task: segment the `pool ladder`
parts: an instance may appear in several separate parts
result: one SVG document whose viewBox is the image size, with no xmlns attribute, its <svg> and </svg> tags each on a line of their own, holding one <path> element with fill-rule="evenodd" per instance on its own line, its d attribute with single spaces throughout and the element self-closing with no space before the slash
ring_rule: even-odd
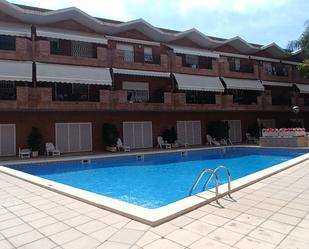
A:
<svg viewBox="0 0 309 249">
<path fill-rule="evenodd" d="M 205 174 L 210 173 L 211 173 L 204 185 L 203 188 L 203 190 L 204 192 L 207 186 L 210 182 L 212 179 L 214 175 L 216 180 L 215 182 L 216 194 L 215 199 L 216 197 L 216 201 L 219 205 L 218 197 L 219 199 L 218 184 L 218 178 L 217 171 L 220 169 L 224 169 L 227 174 L 228 178 L 228 195 L 232 200 L 231 193 L 231 175 L 229 170 L 224 166 L 219 166 L 214 169 L 214 170 L 207 168 L 202 171 L 192 187 L 189 193 L 189 197 L 196 188 L 197 186 L 204 176 Z"/>
</svg>

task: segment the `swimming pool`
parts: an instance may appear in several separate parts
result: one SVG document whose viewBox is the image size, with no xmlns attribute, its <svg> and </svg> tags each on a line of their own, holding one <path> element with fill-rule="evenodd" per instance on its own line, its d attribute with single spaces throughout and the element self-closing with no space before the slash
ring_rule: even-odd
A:
<svg viewBox="0 0 309 249">
<path fill-rule="evenodd" d="M 53 181 L 132 204 L 149 209 L 156 209 L 188 197 L 190 189 L 202 170 L 206 168 L 213 169 L 219 165 L 224 165 L 230 170 L 232 180 L 238 179 L 308 153 L 309 151 L 305 149 L 272 149 L 240 147 L 229 147 L 222 148 L 187 151 L 184 155 L 179 152 L 175 152 L 156 154 L 145 154 L 142 160 L 137 159 L 136 156 L 129 156 L 101 159 L 92 159 L 90 163 L 84 163 L 80 160 L 76 161 L 67 161 L 47 163 L 27 164 L 10 166 L 10 168 Z M 220 185 L 227 182 L 227 177 L 224 171 L 218 171 L 219 181 Z M 200 192 L 204 182 L 201 183 L 193 194 Z M 209 185 L 210 189 L 215 185 Z"/>
</svg>

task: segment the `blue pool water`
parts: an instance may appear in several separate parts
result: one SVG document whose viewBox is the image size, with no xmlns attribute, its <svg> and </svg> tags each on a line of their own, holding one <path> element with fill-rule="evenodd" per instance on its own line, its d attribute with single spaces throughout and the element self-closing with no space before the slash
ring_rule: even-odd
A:
<svg viewBox="0 0 309 249">
<path fill-rule="evenodd" d="M 138 161 L 135 156 L 120 157 L 109 159 L 93 159 L 89 165 L 82 164 L 81 161 L 58 162 L 27 165 L 16 165 L 10 167 L 18 170 L 37 176 L 78 188 L 127 202 L 148 208 L 157 208 L 187 197 L 190 189 L 201 171 L 206 168 L 214 168 L 219 165 L 224 165 L 229 169 L 234 180 L 291 159 L 309 152 L 308 150 L 302 149 L 297 150 L 277 149 L 245 148 L 222 148 L 218 149 L 213 149 L 194 151 L 188 151 L 187 157 L 182 157 L 179 152 L 145 155 L 144 160 Z M 227 182 L 227 178 L 223 171 L 219 172 L 220 184 Z M 200 192 L 202 188 L 202 182 L 201 184 L 194 193 Z"/>
</svg>

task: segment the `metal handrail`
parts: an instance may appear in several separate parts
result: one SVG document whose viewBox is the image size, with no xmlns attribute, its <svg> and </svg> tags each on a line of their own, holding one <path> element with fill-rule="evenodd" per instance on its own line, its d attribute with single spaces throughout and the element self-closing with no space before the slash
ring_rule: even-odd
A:
<svg viewBox="0 0 309 249">
<path fill-rule="evenodd" d="M 209 169 L 207 168 L 202 171 L 192 187 L 189 193 L 189 195 L 190 197 L 192 193 L 195 189 L 200 181 L 206 173 L 210 172 L 211 174 L 209 178 L 207 179 L 212 178 L 213 175 L 215 175 L 216 179 L 216 202 L 219 203 L 218 200 L 218 177 L 215 171 L 211 169 Z"/>
<path fill-rule="evenodd" d="M 228 195 L 232 200 L 231 193 L 231 174 L 229 170 L 224 166 L 221 166 L 223 165 L 217 167 L 213 170 L 216 174 L 219 169 L 224 169 L 226 172 L 228 176 Z M 210 175 L 208 179 L 205 183 L 203 187 L 203 191 L 205 190 L 207 185 L 208 185 L 211 180 L 213 176 L 213 175 L 214 174 Z"/>
</svg>

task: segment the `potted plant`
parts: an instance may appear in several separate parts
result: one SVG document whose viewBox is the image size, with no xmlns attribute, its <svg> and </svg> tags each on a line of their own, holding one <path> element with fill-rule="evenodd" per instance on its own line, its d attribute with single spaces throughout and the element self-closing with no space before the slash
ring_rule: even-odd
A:
<svg viewBox="0 0 309 249">
<path fill-rule="evenodd" d="M 116 146 L 117 140 L 119 136 L 119 132 L 118 132 L 116 127 L 114 124 L 104 123 L 102 129 L 102 139 L 107 151 L 114 152 L 118 151 L 117 150 Z"/>
<path fill-rule="evenodd" d="M 176 131 L 174 127 L 170 128 L 172 129 L 167 129 L 163 132 L 162 136 L 164 141 L 168 141 L 166 142 L 172 145 L 172 147 L 177 147 L 176 143 L 175 143 L 177 139 L 177 135 Z"/>
<path fill-rule="evenodd" d="M 32 153 L 32 157 L 38 157 L 39 151 L 41 147 L 42 141 L 42 136 L 39 129 L 40 128 L 32 127 L 31 133 L 29 134 L 28 139 L 28 147 L 31 149 Z"/>
</svg>

